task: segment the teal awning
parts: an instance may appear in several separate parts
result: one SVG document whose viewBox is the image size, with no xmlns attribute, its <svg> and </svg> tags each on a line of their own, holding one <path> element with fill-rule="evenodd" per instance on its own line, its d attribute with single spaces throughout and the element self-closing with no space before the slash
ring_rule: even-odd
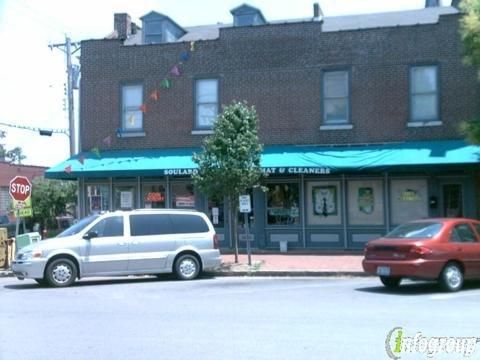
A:
<svg viewBox="0 0 480 360">
<path fill-rule="evenodd" d="M 275 174 L 323 174 L 364 171 L 389 171 L 397 169 L 423 168 L 427 166 L 442 166 L 476 164 L 480 163 L 480 146 L 467 145 L 464 141 L 454 140 L 410 142 L 375 145 L 353 146 L 266 146 L 262 155 L 261 164 L 265 172 Z M 81 177 L 97 177 L 160 176 L 168 175 L 175 176 L 189 175 L 196 171 L 196 166 L 191 159 L 192 153 L 201 151 L 201 148 L 183 148 L 179 149 L 119 150 L 101 151 L 97 154 L 90 152 L 79 154 L 47 170 L 45 174 L 47 178 L 66 179 L 75 179 Z"/>
</svg>

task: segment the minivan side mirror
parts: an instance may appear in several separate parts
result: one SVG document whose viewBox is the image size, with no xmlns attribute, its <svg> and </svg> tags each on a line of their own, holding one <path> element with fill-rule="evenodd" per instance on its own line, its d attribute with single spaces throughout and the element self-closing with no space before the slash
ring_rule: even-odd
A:
<svg viewBox="0 0 480 360">
<path fill-rule="evenodd" d="M 83 234 L 83 239 L 89 240 L 93 238 L 98 237 L 98 232 L 96 231 L 91 231 L 89 232 L 84 235 Z"/>
</svg>

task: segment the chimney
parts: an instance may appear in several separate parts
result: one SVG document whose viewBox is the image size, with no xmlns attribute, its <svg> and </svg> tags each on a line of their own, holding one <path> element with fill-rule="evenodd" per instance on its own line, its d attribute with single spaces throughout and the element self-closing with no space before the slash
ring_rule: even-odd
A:
<svg viewBox="0 0 480 360">
<path fill-rule="evenodd" d="M 117 33 L 118 39 L 124 40 L 128 38 L 128 36 L 132 34 L 131 27 L 131 20 L 130 16 L 126 13 L 115 13 L 114 16 L 114 29 Z"/>
<path fill-rule="evenodd" d="M 425 3 L 425 8 L 435 7 L 439 7 L 440 6 L 439 1 L 440 0 L 426 0 Z"/>
<path fill-rule="evenodd" d="M 323 19 L 323 13 L 320 7 L 319 3 L 314 3 L 313 6 L 313 21 L 322 21 Z"/>
</svg>

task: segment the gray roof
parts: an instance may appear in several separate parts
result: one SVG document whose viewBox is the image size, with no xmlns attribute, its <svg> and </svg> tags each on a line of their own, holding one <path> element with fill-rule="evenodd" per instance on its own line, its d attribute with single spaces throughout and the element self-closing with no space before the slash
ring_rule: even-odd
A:
<svg viewBox="0 0 480 360">
<path fill-rule="evenodd" d="M 353 15 L 346 16 L 324 17 L 322 29 L 323 32 L 330 32 L 365 29 L 384 27 L 409 26 L 420 24 L 434 24 L 438 22 L 440 15 L 453 14 L 459 13 L 459 10 L 453 7 L 432 7 L 427 8 L 412 10 L 392 12 L 377 13 Z M 214 25 L 208 25 L 188 27 L 184 27 L 186 34 L 178 39 L 177 42 L 205 40 L 213 40 L 219 38 L 219 28 L 233 27 L 233 24 L 216 24 Z M 136 34 L 129 37 L 124 43 L 126 45 L 140 45 L 142 37 L 140 29 Z M 303 18 L 299 19 L 293 19 L 273 21 L 268 22 L 265 26 L 269 24 L 296 23 L 301 22 L 310 22 L 313 18 Z"/>
</svg>

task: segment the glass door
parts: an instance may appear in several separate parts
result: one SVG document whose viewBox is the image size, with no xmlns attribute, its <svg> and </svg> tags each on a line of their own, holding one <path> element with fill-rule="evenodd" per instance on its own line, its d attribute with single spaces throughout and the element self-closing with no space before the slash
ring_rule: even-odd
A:
<svg viewBox="0 0 480 360">
<path fill-rule="evenodd" d="M 445 217 L 464 217 L 463 192 L 463 188 L 462 184 L 442 184 L 442 215 Z"/>
</svg>

